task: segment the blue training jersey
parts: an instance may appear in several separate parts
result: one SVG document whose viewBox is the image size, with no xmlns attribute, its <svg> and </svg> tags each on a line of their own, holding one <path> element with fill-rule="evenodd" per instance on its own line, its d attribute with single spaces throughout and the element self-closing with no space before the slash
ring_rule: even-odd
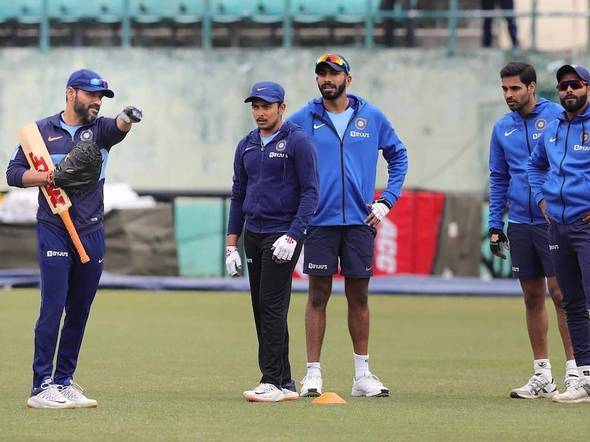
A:
<svg viewBox="0 0 590 442">
<path fill-rule="evenodd" d="M 489 165 L 489 228 L 503 229 L 503 215 L 508 205 L 508 217 L 511 222 L 527 224 L 547 224 L 538 206 L 534 200 L 532 191 L 528 181 L 527 170 L 528 159 L 539 139 L 546 130 L 550 122 L 556 119 L 563 110 L 562 106 L 540 97 L 533 110 L 524 118 L 516 111 L 508 113 L 498 120 L 494 126 L 490 142 Z"/>
<path fill-rule="evenodd" d="M 537 205 L 544 198 L 549 216 L 557 223 L 566 224 L 574 223 L 590 212 L 590 106 L 587 106 L 583 113 L 574 117 L 570 122 L 564 110 L 559 117 L 550 124 L 537 144 L 528 162 L 528 177 L 532 188 L 534 200 Z"/>
<path fill-rule="evenodd" d="M 106 166 L 109 152 L 112 146 L 123 140 L 127 133 L 119 130 L 114 118 L 99 117 L 92 124 L 83 125 L 76 130 L 73 136 L 62 125 L 63 121 L 60 113 L 36 122 L 43 139 L 54 164 L 58 164 L 70 151 L 79 140 L 94 140 L 101 152 L 103 161 L 101 173 L 99 180 L 95 186 L 80 195 L 70 196 L 72 204 L 70 215 L 79 235 L 90 233 L 102 227 L 104 215 L 103 192 Z M 6 176 L 8 186 L 23 187 L 22 176 L 30 167 L 22 149 L 19 145 L 8 165 Z M 39 190 L 37 220 L 42 223 L 49 223 L 60 228 L 65 229 L 60 218 L 53 214 L 41 190 Z"/>
<path fill-rule="evenodd" d="M 351 225 L 362 225 L 369 212 L 368 205 L 373 201 L 375 190 L 376 172 L 379 150 L 388 163 L 388 184 L 381 196 L 392 205 L 399 199 L 402 187 L 407 171 L 408 163 L 406 149 L 389 121 L 380 110 L 360 97 L 348 94 L 349 104 L 353 111 L 342 140 L 328 115 L 321 98 L 315 98 L 288 119 L 301 127 L 312 137 L 317 150 L 319 181 L 319 202 L 317 211 L 310 224 L 316 226 Z"/>
</svg>

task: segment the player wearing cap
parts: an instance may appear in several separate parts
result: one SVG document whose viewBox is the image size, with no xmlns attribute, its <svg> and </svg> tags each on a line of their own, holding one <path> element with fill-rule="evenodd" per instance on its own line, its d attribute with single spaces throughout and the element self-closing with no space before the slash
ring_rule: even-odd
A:
<svg viewBox="0 0 590 442">
<path fill-rule="evenodd" d="M 79 386 L 73 380 L 86 324 L 102 271 L 105 248 L 103 224 L 103 189 L 107 159 L 112 146 L 122 141 L 134 122 L 139 122 L 142 117 L 141 111 L 131 106 L 127 107 L 115 118 L 98 117 L 103 97 L 113 98 L 114 94 L 107 82 L 95 72 L 85 69 L 72 72 L 66 86 L 66 110 L 36 122 L 53 162 L 57 164 L 80 142 L 95 143 L 103 158 L 100 177 L 89 189 L 79 193 L 69 195 L 72 201 L 71 216 L 82 243 L 90 258 L 90 262 L 81 265 L 70 238 L 59 217 L 53 215 L 45 198 L 39 193 L 37 219 L 38 254 L 41 279 L 41 307 L 35 330 L 32 391 L 26 405 L 32 408 L 58 408 L 97 407 L 97 401 L 86 397 Z M 42 186 L 52 182 L 52 173 L 31 170 L 19 145 L 9 163 L 6 175 L 8 184 L 17 187 Z M 59 325 L 65 309 L 65 317 L 60 335 Z M 57 348 L 55 369 L 53 363 Z"/>
<path fill-rule="evenodd" d="M 552 374 L 547 345 L 548 320 L 545 299 L 547 287 L 553 300 L 561 336 L 566 356 L 566 367 L 565 388 L 573 388 L 578 382 L 578 373 L 575 363 L 564 310 L 562 304 L 562 295 L 555 278 L 547 241 L 547 223 L 540 209 L 534 202 L 528 181 L 526 168 L 528 159 L 537 140 L 556 117 L 563 111 L 562 107 L 545 99 L 536 97 L 536 73 L 533 67 L 527 63 L 513 62 L 503 67 L 500 73 L 502 89 L 506 103 L 511 111 L 495 123 L 491 137 L 489 163 L 490 174 L 489 195 L 489 221 L 490 247 L 493 254 L 505 259 L 502 247 L 510 243 L 513 277 L 518 278 L 524 294 L 527 328 L 533 355 L 533 375 L 525 385 L 510 391 L 510 397 L 530 399 L 552 396 L 558 392 Z M 508 238 L 504 233 L 503 216 L 508 206 Z"/>
<path fill-rule="evenodd" d="M 548 231 L 549 249 L 558 283 L 562 291 L 567 319 L 580 379 L 576 386 L 553 396 L 554 401 L 562 403 L 590 402 L 590 197 L 590 113 L 588 102 L 590 91 L 590 72 L 579 65 L 564 65 L 557 72 L 557 87 L 561 103 L 565 110 L 556 120 L 550 123 L 539 140 L 528 162 L 528 175 L 535 203 L 540 207 L 550 224 Z"/>
<path fill-rule="evenodd" d="M 282 122 L 285 108 L 283 87 L 273 82 L 260 82 L 253 85 L 251 93 L 244 102 L 251 103 L 252 115 L 257 127 L 240 141 L 236 149 L 226 251 L 226 266 L 230 276 L 239 276 L 242 264 L 237 248 L 238 238 L 244 229 L 244 245 L 248 268 L 252 305 L 258 341 L 258 361 L 262 376 L 258 386 L 243 393 L 245 400 L 259 402 L 275 402 L 298 399 L 289 361 L 289 339 L 287 319 L 291 293 L 292 273 L 302 248 L 304 231 L 317 206 L 318 194 L 316 155 L 312 141 L 300 128 L 289 122 Z"/>
<path fill-rule="evenodd" d="M 346 92 L 352 81 L 349 63 L 339 54 L 325 54 L 317 59 L 315 68 L 316 80 L 321 96 L 311 101 L 288 120 L 302 127 L 312 137 L 317 148 L 320 192 L 318 210 L 312 219 L 307 234 L 304 255 L 304 272 L 309 275 L 309 290 L 306 315 L 307 372 L 302 382 L 301 396 L 316 396 L 321 394 L 323 383 L 320 364 L 320 355 L 326 324 L 326 308 L 331 292 L 333 275 L 340 269 L 345 278 L 345 292 L 348 303 L 348 325 L 353 344 L 355 372 L 352 389 L 352 396 L 389 396 L 389 390 L 369 369 L 368 339 L 369 333 L 368 283 L 372 274 L 375 228 L 399 198 L 407 170 L 407 151 L 386 116 L 377 108 L 361 97 Z M 388 163 L 388 184 L 380 198 L 373 202 L 379 150 Z"/>
</svg>

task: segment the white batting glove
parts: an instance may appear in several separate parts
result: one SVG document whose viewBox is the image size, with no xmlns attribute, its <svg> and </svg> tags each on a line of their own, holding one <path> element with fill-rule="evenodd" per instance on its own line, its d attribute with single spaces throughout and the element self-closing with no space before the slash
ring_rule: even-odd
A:
<svg viewBox="0 0 590 442">
<path fill-rule="evenodd" d="M 226 246 L 226 258 L 225 260 L 227 273 L 232 277 L 239 276 L 242 268 L 242 264 L 240 256 L 236 246 Z"/>
<path fill-rule="evenodd" d="M 385 203 L 379 201 L 375 201 L 371 206 L 371 211 L 374 216 L 380 221 L 387 215 L 390 209 Z"/>
<path fill-rule="evenodd" d="M 285 234 L 276 240 L 273 245 L 271 249 L 273 253 L 272 259 L 277 263 L 284 263 L 288 262 L 292 259 L 297 243 L 294 239 Z"/>
</svg>

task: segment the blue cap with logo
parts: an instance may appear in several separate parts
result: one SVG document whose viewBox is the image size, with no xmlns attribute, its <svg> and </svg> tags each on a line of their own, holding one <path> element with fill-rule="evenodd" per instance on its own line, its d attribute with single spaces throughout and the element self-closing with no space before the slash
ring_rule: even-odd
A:
<svg viewBox="0 0 590 442">
<path fill-rule="evenodd" d="M 253 85 L 251 91 L 250 96 L 243 101 L 246 103 L 251 102 L 257 99 L 260 99 L 269 103 L 284 103 L 285 92 L 282 86 L 277 83 L 268 81 L 264 81 L 262 82 L 258 82 Z"/>
<path fill-rule="evenodd" d="M 567 73 L 574 73 L 583 81 L 590 84 L 590 72 L 585 68 L 579 65 L 573 65 L 567 64 L 560 67 L 557 72 L 556 76 L 558 83 L 561 79 L 561 77 Z"/>
<path fill-rule="evenodd" d="M 81 69 L 72 73 L 69 78 L 66 87 L 71 87 L 75 89 L 80 89 L 89 92 L 103 92 L 106 97 L 113 98 L 115 93 L 108 87 L 108 82 L 101 77 L 98 73 L 87 69 Z"/>
</svg>

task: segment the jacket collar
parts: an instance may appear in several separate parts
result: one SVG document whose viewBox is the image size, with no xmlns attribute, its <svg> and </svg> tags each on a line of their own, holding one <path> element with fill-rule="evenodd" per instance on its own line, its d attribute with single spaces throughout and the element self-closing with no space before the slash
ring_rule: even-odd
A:
<svg viewBox="0 0 590 442">
<path fill-rule="evenodd" d="M 317 116 L 324 117 L 327 112 L 323 103 L 322 97 L 318 97 L 309 102 L 311 113 Z M 350 105 L 353 109 L 355 114 L 359 112 L 364 106 L 366 102 L 362 97 L 352 94 L 347 94 L 349 101 Z"/>
</svg>

